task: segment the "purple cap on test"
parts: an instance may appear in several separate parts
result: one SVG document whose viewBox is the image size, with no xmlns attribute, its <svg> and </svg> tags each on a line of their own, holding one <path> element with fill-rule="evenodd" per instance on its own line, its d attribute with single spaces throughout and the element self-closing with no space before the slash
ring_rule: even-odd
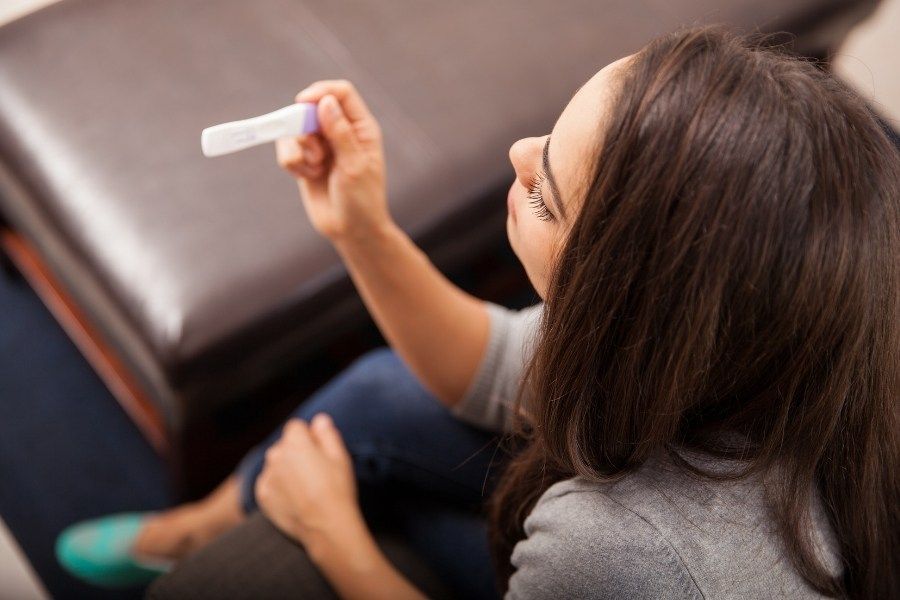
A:
<svg viewBox="0 0 900 600">
<path fill-rule="evenodd" d="M 319 126 L 317 114 L 317 105 L 312 103 L 308 103 L 310 109 L 306 111 L 306 112 L 301 133 L 306 134 L 315 132 L 319 130 Z"/>
</svg>

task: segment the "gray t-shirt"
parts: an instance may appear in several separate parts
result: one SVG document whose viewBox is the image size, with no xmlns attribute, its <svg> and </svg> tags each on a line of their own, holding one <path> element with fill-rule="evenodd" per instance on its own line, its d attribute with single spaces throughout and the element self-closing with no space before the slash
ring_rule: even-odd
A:
<svg viewBox="0 0 900 600">
<path fill-rule="evenodd" d="M 516 569 L 509 582 L 507 599 L 624 598 L 819 598 L 792 565 L 763 496 L 763 487 L 756 477 L 726 483 L 692 476 L 661 457 L 615 483 L 604 483 L 575 478 L 556 483 L 543 494 L 524 523 L 526 538 L 515 546 L 511 562 Z M 498 431 L 509 430 L 512 400 L 533 345 L 543 303 L 517 312 L 489 302 L 490 340 L 474 379 L 461 402 L 452 410 L 458 418 L 482 428 Z M 815 547 L 833 574 L 840 570 L 836 541 L 817 497 L 811 500 Z M 729 467 L 725 462 L 684 454 L 687 458 L 712 470 Z"/>
</svg>

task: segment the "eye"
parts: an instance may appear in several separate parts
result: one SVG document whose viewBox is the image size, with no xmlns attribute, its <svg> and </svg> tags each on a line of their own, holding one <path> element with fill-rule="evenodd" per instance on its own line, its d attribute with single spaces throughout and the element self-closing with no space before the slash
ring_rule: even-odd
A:
<svg viewBox="0 0 900 600">
<path fill-rule="evenodd" d="M 544 175 L 540 173 L 536 173 L 532 178 L 528 190 L 529 205 L 533 207 L 535 215 L 540 219 L 546 221 L 555 219 L 543 199 L 541 188 L 544 179 Z"/>
</svg>

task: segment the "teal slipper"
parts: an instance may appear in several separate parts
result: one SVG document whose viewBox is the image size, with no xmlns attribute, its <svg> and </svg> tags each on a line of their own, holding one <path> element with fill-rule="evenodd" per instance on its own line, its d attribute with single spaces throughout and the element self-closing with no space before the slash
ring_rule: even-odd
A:
<svg viewBox="0 0 900 600">
<path fill-rule="evenodd" d="M 138 558 L 132 554 L 133 544 L 144 522 L 152 513 L 134 513 L 117 514 L 78 523 L 67 528 L 58 537 L 55 548 L 57 559 L 61 565 L 73 575 L 95 585 L 110 588 L 139 586 L 148 583 L 172 567 L 175 561 Z"/>
</svg>

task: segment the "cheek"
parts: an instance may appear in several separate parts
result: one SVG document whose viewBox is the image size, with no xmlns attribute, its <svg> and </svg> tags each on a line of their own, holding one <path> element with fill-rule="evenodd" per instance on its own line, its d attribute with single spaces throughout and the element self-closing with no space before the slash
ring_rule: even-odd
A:
<svg viewBox="0 0 900 600">
<path fill-rule="evenodd" d="M 551 259 L 555 240 L 554 233 L 554 223 L 540 220 L 534 213 L 527 196 L 527 191 L 519 182 L 514 182 L 507 197 L 509 213 L 507 219 L 507 228 L 510 244 L 525 268 L 534 279 L 543 280 Z"/>
<path fill-rule="evenodd" d="M 533 234 L 534 254 L 535 258 L 540 264 L 540 268 L 542 272 L 549 268 L 554 246 L 554 238 L 552 234 L 545 229 L 537 231 Z"/>
<path fill-rule="evenodd" d="M 525 266 L 536 275 L 542 274 L 549 262 L 553 246 L 553 237 L 550 229 L 551 225 L 538 219 L 528 211 L 528 206 L 524 215 L 521 210 L 517 214 L 516 220 L 512 225 L 514 232 L 517 252 Z"/>
</svg>

